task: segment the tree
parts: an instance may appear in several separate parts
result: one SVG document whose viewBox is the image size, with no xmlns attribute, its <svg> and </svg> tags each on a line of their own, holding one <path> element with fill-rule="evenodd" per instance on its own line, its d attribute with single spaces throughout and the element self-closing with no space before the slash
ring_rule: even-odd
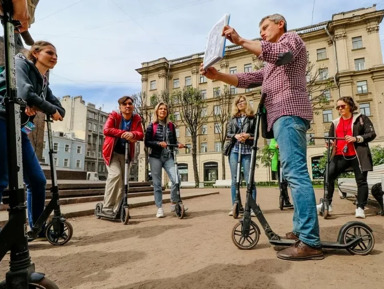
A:
<svg viewBox="0 0 384 289">
<path fill-rule="evenodd" d="M 152 110 L 152 106 L 148 104 L 148 98 L 145 92 L 144 92 L 137 94 L 133 95 L 133 96 L 135 100 L 135 112 L 141 116 L 142 122 L 143 131 L 145 132 L 148 126 L 151 121 Z M 148 162 L 149 154 L 148 149 L 144 144 L 144 149 L 145 159 L 144 163 L 145 167 L 145 181 L 149 181 L 149 171 Z"/>
<path fill-rule="evenodd" d="M 226 137 L 228 124 L 231 117 L 231 105 L 232 103 L 230 91 L 226 85 L 224 87 L 224 91 L 216 100 L 214 104 L 213 118 L 214 120 L 215 132 L 219 137 L 221 145 L 221 151 L 225 150 L 224 149 L 224 145 L 226 141 Z M 221 157 L 222 165 L 222 180 L 226 179 L 225 170 L 225 157 L 222 153 Z M 219 111 L 216 107 L 220 108 Z"/>
<path fill-rule="evenodd" d="M 379 145 L 371 147 L 371 151 L 372 155 L 373 163 L 374 166 L 384 164 L 384 147 L 382 147 Z"/>
<path fill-rule="evenodd" d="M 192 87 L 186 87 L 182 90 L 175 91 L 173 96 L 178 103 L 182 105 L 179 106 L 181 120 L 184 125 L 191 135 L 192 147 L 192 156 L 194 177 L 195 183 L 195 187 L 198 187 L 200 181 L 199 177 L 197 161 L 197 138 L 201 129 L 202 125 L 206 123 L 209 116 L 201 113 L 204 111 L 206 111 L 207 105 L 200 91 Z"/>
</svg>

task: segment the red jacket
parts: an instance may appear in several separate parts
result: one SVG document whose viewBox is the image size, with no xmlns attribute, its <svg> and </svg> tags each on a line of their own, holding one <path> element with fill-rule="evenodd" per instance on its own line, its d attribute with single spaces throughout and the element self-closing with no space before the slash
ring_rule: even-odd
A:
<svg viewBox="0 0 384 289">
<path fill-rule="evenodd" d="M 104 127 L 103 131 L 105 138 L 102 151 L 104 160 L 106 165 L 109 166 L 112 157 L 113 151 L 118 139 L 126 131 L 121 129 L 120 129 L 122 118 L 122 114 L 118 112 L 114 111 L 110 113 Z M 130 132 L 134 135 L 136 141 L 143 140 L 144 135 L 142 126 L 142 122 L 141 117 L 137 114 L 133 114 L 131 128 Z M 130 159 L 133 159 L 135 152 L 135 145 L 130 145 Z"/>
</svg>

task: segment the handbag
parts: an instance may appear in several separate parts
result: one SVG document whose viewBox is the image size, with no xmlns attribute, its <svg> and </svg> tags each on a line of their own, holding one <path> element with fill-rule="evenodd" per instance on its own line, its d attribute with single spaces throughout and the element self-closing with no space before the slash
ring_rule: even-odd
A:
<svg viewBox="0 0 384 289">
<path fill-rule="evenodd" d="M 232 141 L 230 141 L 226 143 L 224 147 L 223 155 L 228 156 L 229 156 L 234 145 L 234 142 Z"/>
</svg>

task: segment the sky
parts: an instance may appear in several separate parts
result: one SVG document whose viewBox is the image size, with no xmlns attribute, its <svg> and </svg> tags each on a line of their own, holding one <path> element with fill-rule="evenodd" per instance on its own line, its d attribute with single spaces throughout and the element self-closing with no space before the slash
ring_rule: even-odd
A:
<svg viewBox="0 0 384 289">
<path fill-rule="evenodd" d="M 287 1 L 277 0 L 117 0 L 40 0 L 35 13 L 35 23 L 31 24 L 30 33 L 35 40 L 47 40 L 55 45 L 59 56 L 57 65 L 50 73 L 50 87 L 57 98 L 65 95 L 76 96 L 81 95 L 86 103 L 92 103 L 107 112 L 117 108 L 117 99 L 122 96 L 136 94 L 141 91 L 141 75 L 135 71 L 142 63 L 165 57 L 169 60 L 197 53 L 204 52 L 208 34 L 213 25 L 226 13 L 230 14 L 230 25 L 235 28 L 242 37 L 252 39 L 259 37 L 258 25 L 261 18 L 269 14 L 278 13 L 285 15 L 289 29 L 299 28 L 325 21 L 331 20 L 333 14 L 375 5 L 377 10 L 384 9 L 383 0 L 291 0 Z M 380 29 L 381 44 L 384 49 L 384 25 L 382 22 Z"/>
</svg>

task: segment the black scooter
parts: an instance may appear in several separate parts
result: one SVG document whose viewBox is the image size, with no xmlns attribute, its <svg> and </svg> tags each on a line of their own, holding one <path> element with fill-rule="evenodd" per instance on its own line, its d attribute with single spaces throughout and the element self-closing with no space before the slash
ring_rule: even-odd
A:
<svg viewBox="0 0 384 289">
<path fill-rule="evenodd" d="M 295 243 L 295 240 L 287 239 L 281 237 L 273 231 L 265 218 L 260 208 L 252 197 L 252 185 L 255 185 L 254 177 L 256 161 L 257 143 L 259 135 L 260 118 L 263 112 L 264 101 L 264 97 L 262 97 L 258 106 L 253 147 L 252 146 L 251 164 L 249 177 L 249 181 L 247 187 L 245 209 L 244 215 L 241 221 L 235 225 L 232 231 L 232 242 L 240 249 L 252 249 L 258 243 L 260 236 L 260 230 L 256 223 L 251 220 L 250 210 L 253 210 L 265 233 L 269 240 L 270 244 L 277 246 L 290 246 Z M 339 232 L 338 237 L 336 242 L 321 242 L 322 248 L 337 249 L 345 249 L 352 254 L 365 255 L 370 253 L 373 249 L 375 242 L 374 236 L 370 227 L 364 223 L 355 221 L 351 221 L 342 226 Z"/>
<path fill-rule="evenodd" d="M 176 183 L 175 183 L 177 190 L 177 194 L 178 200 L 176 204 L 175 205 L 175 213 L 177 217 L 181 219 L 185 217 L 186 215 L 186 210 L 181 199 L 180 190 L 180 177 L 178 167 L 177 159 L 177 155 L 178 145 L 176 144 L 167 144 L 167 146 L 171 148 L 173 156 L 174 162 L 174 166 L 176 178 Z"/>
<path fill-rule="evenodd" d="M 279 206 L 280 210 L 283 210 L 285 208 L 293 208 L 293 206 L 290 202 L 288 192 L 288 184 L 287 180 L 283 177 L 282 171 L 280 167 L 280 161 L 278 164 L 278 184 L 280 193 L 279 198 Z"/>
<path fill-rule="evenodd" d="M 9 185 L 9 220 L 2 229 L 0 233 L 0 260 L 2 260 L 6 253 L 10 251 L 9 271 L 6 274 L 6 280 L 0 282 L 0 289 L 40 288 L 51 289 L 58 289 L 57 285 L 46 277 L 43 273 L 39 273 L 35 272 L 35 267 L 30 258 L 26 230 L 26 213 L 24 184 L 23 183 L 21 134 L 20 109 L 25 103 L 21 100 L 17 98 L 17 93 L 15 75 L 15 44 L 14 33 L 15 29 L 20 23 L 12 19 L 13 13 L 12 0 L 3 0 L 1 3 L 3 10 L 2 22 L 4 26 L 5 60 L 7 95 L 5 98 L 5 105 L 7 124 L 8 169 Z"/>
<path fill-rule="evenodd" d="M 46 115 L 47 134 L 49 151 L 49 158 L 51 178 L 52 183 L 51 190 L 51 199 L 40 216 L 36 221 L 31 229 L 28 233 L 28 239 L 31 241 L 38 237 L 41 231 L 45 228 L 45 235 L 49 243 L 53 245 L 64 245 L 70 240 L 73 234 L 73 227 L 65 218 L 62 214 L 60 209 L 59 192 L 57 181 L 57 176 L 54 158 L 53 155 L 56 153 L 53 148 L 53 138 L 51 126 L 52 121 L 49 115 Z M 45 227 L 45 224 L 53 211 L 54 215 Z"/>
<path fill-rule="evenodd" d="M 101 202 L 96 204 L 96 207 L 94 213 L 97 219 L 103 219 L 115 221 L 121 221 L 126 226 L 129 222 L 130 217 L 129 210 L 128 200 L 129 182 L 129 168 L 130 164 L 129 157 L 129 148 L 130 144 L 127 140 L 125 143 L 125 161 L 124 184 L 124 194 L 119 204 L 119 209 L 115 212 L 111 212 L 111 213 L 103 211 L 103 203 Z"/>
<path fill-rule="evenodd" d="M 324 193 L 323 198 L 320 199 L 321 208 L 319 212 L 319 215 L 323 216 L 324 219 L 327 219 L 329 216 L 329 207 L 330 205 L 327 197 L 329 186 L 329 180 L 328 182 L 329 174 L 329 168 L 331 155 L 330 154 L 331 146 L 331 142 L 335 141 L 336 140 L 345 140 L 344 138 L 332 137 L 313 137 L 310 139 L 322 139 L 326 141 L 327 143 L 327 157 L 324 175 Z"/>
</svg>

